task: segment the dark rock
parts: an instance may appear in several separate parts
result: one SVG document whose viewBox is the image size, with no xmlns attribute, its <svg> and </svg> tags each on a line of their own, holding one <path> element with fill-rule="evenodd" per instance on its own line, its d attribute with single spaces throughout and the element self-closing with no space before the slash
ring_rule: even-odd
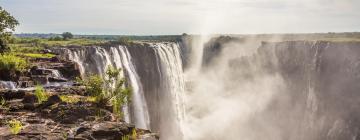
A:
<svg viewBox="0 0 360 140">
<path fill-rule="evenodd" d="M 37 84 L 46 84 L 50 81 L 48 81 L 48 76 L 44 75 L 46 76 L 42 75 L 33 75 L 32 77 L 33 81 Z"/>
<path fill-rule="evenodd" d="M 78 64 L 74 62 L 69 61 L 65 63 L 64 64 L 62 67 L 58 67 L 55 69 L 57 69 L 62 73 L 65 78 L 69 79 L 74 80 L 78 77 L 81 77 L 80 68 Z"/>
<path fill-rule="evenodd" d="M 23 98 L 22 103 L 28 103 L 33 104 L 37 102 L 37 97 L 33 94 L 26 94 Z"/>
<path fill-rule="evenodd" d="M 17 84 L 18 82 L 18 87 L 21 88 L 33 87 L 35 85 L 34 81 L 18 81 Z"/>
<path fill-rule="evenodd" d="M 0 97 L 1 95 L 4 99 L 8 100 L 15 99 L 22 99 L 25 95 L 26 92 L 21 90 L 16 90 L 18 91 L 12 90 L 0 90 Z"/>
<path fill-rule="evenodd" d="M 131 134 L 133 129 L 135 129 L 133 125 L 125 124 L 127 123 L 117 122 L 104 122 L 100 123 L 95 123 L 97 124 L 92 123 L 86 124 L 82 124 L 82 126 L 76 128 L 72 131 L 76 133 L 71 136 L 77 139 L 98 139 L 115 140 L 122 139 L 123 136 Z"/>
<path fill-rule="evenodd" d="M 57 103 L 60 103 L 61 101 L 60 97 L 57 95 L 53 95 L 49 97 L 48 100 L 39 105 L 38 109 L 39 107 L 40 109 L 48 107 L 53 105 Z"/>
<path fill-rule="evenodd" d="M 31 94 L 27 94 L 22 101 L 22 102 L 24 105 L 24 109 L 29 110 L 34 110 L 36 107 L 37 99 L 35 95 Z"/>
<path fill-rule="evenodd" d="M 7 106 L 8 106 L 10 111 L 15 111 L 23 109 L 24 105 L 21 103 L 21 99 L 17 99 L 15 100 L 10 100 L 6 102 Z"/>
<path fill-rule="evenodd" d="M 50 82 L 67 82 L 67 79 L 63 78 L 55 77 L 49 77 L 48 80 Z"/>
<path fill-rule="evenodd" d="M 57 122 L 63 123 L 66 124 L 73 124 L 82 121 L 93 121 L 95 120 L 110 121 L 114 120 L 112 113 L 104 109 L 98 108 L 91 106 L 91 104 L 69 104 L 63 102 L 59 104 L 53 107 L 52 107 L 51 111 L 47 114 L 46 115 L 51 118 Z"/>
</svg>

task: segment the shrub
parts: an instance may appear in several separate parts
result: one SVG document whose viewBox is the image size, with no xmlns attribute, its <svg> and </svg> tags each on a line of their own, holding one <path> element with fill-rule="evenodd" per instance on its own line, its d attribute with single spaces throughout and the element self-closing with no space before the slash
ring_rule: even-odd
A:
<svg viewBox="0 0 360 140">
<path fill-rule="evenodd" d="M 35 87 L 35 96 L 37 97 L 39 105 L 40 104 L 43 103 L 41 102 L 47 101 L 48 97 L 48 96 L 43 87 L 38 85 Z"/>
<path fill-rule="evenodd" d="M 4 55 L 0 55 L 0 70 L 11 71 L 24 71 L 28 66 L 27 61 L 23 58 L 16 56 L 12 54 L 2 54 Z"/>
<path fill-rule="evenodd" d="M 102 101 L 104 97 L 104 90 L 103 88 L 104 82 L 100 75 L 89 75 L 91 76 L 87 77 L 83 80 L 79 81 L 81 83 L 86 87 L 86 92 L 90 94 L 90 96 L 94 98 L 96 103 L 105 102 L 103 101 Z"/>
<path fill-rule="evenodd" d="M 10 129 L 11 133 L 14 134 L 18 134 L 21 130 L 23 126 L 21 122 L 17 120 L 14 119 L 9 121 L 8 120 L 7 124 Z"/>
<path fill-rule="evenodd" d="M 133 43 L 131 39 L 128 37 L 122 37 L 118 38 L 119 39 L 115 42 L 121 45 L 129 46 Z"/>
<path fill-rule="evenodd" d="M 129 88 L 124 88 L 123 86 L 125 82 L 125 80 L 121 78 L 120 77 L 120 69 L 116 69 L 111 67 L 107 67 L 106 75 L 102 78 L 101 76 L 97 75 L 92 75 L 79 82 L 86 86 L 86 90 L 91 96 L 95 98 L 95 100 L 98 104 L 102 106 L 107 104 L 110 103 L 113 107 L 113 112 L 118 118 L 122 117 L 122 114 L 121 107 L 130 101 L 131 89 Z"/>
</svg>

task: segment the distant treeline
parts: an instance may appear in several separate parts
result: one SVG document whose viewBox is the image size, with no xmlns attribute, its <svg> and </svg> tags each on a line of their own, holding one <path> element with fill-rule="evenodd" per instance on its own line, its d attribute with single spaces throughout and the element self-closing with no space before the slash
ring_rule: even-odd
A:
<svg viewBox="0 0 360 140">
<path fill-rule="evenodd" d="M 169 41 L 171 42 L 178 41 L 181 39 L 181 35 L 148 35 L 144 36 L 126 35 L 74 35 L 74 38 L 80 38 L 98 40 L 117 40 L 120 38 L 128 38 L 128 39 L 136 41 L 136 40 L 153 41 Z M 25 38 L 45 38 L 50 39 L 48 38 L 53 38 L 61 36 L 61 34 L 55 34 L 53 33 L 49 34 L 33 33 L 25 33 L 21 34 L 15 34 L 16 37 Z"/>
</svg>

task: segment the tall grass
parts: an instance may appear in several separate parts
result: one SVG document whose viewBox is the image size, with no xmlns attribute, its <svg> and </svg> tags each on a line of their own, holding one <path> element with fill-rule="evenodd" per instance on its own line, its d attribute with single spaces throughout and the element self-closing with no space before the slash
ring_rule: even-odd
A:
<svg viewBox="0 0 360 140">
<path fill-rule="evenodd" d="M 39 105 L 40 104 L 43 102 L 48 100 L 48 96 L 46 92 L 42 86 L 38 85 L 35 87 L 35 96 L 37 97 Z"/>
<path fill-rule="evenodd" d="M 26 59 L 22 58 L 12 54 L 2 54 L 4 55 L 0 55 L 0 70 L 9 71 L 23 71 L 28 67 L 28 63 L 27 63 Z"/>
</svg>

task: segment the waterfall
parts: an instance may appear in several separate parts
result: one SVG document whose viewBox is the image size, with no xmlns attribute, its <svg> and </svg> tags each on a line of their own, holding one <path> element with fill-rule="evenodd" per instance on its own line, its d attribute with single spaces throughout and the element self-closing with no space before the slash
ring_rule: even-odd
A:
<svg viewBox="0 0 360 140">
<path fill-rule="evenodd" d="M 9 89 L 15 89 L 16 87 L 16 83 L 11 81 L 0 81 L 0 88 Z"/>
<path fill-rule="evenodd" d="M 52 74 L 50 74 L 54 77 L 59 78 L 63 78 L 62 74 L 57 70 L 53 69 L 48 69 L 50 70 Z"/>
<path fill-rule="evenodd" d="M 182 125 L 184 120 L 185 115 L 184 98 L 183 96 L 185 87 L 184 83 L 181 59 L 180 53 L 180 49 L 178 44 L 171 44 L 170 46 L 166 44 L 157 44 L 156 55 L 157 53 L 158 58 L 161 62 L 159 72 L 162 74 L 161 79 L 163 85 L 163 89 L 165 89 L 164 99 L 160 100 L 165 103 L 162 109 L 171 111 L 172 112 L 162 113 L 164 119 L 160 122 L 161 128 L 166 128 L 161 130 L 160 137 L 167 139 L 182 139 L 183 131 Z"/>
<path fill-rule="evenodd" d="M 190 75 L 191 89 L 187 92 L 185 132 L 186 140 L 216 140 L 220 139 L 233 140 L 241 139 L 254 140 L 262 139 L 275 140 L 310 140 L 327 139 L 336 140 L 359 139 L 360 113 L 358 113 L 359 107 L 359 90 L 360 74 L 359 70 L 360 66 L 360 43 L 356 42 L 297 41 L 271 42 L 259 42 L 230 40 L 229 42 L 212 42 L 205 44 L 203 55 L 207 62 L 202 65 L 198 73 Z"/>
<path fill-rule="evenodd" d="M 187 68 L 183 71 L 182 52 L 178 43 L 148 43 L 144 45 L 135 44 L 131 46 L 65 48 L 65 52 L 70 59 L 78 63 L 82 74 L 91 73 L 103 73 L 108 65 L 124 70 L 122 75 L 127 81 L 127 85 L 133 89 L 132 102 L 124 108 L 125 120 L 134 124 L 139 128 L 147 129 L 159 133 L 162 140 L 212 140 L 225 139 L 230 140 L 243 139 L 254 140 L 258 139 L 281 140 L 289 139 L 296 140 L 307 139 L 311 140 L 320 139 L 358 139 L 360 126 L 358 108 L 358 96 L 360 76 L 360 62 L 360 43 L 334 43 L 324 42 L 294 41 L 271 43 L 261 43 L 254 41 L 242 41 L 236 40 L 229 43 L 212 40 L 206 43 L 204 38 L 194 43 L 190 51 L 197 54 L 187 54 Z"/>
<path fill-rule="evenodd" d="M 64 55 L 69 59 L 74 61 L 79 64 L 82 76 L 88 73 L 94 73 L 101 74 L 105 72 L 107 66 L 112 66 L 116 68 L 121 68 L 123 71 L 122 77 L 126 78 L 127 85 L 131 87 L 133 92 L 131 103 L 123 109 L 125 116 L 124 121 L 134 123 L 139 128 L 148 129 L 155 132 L 159 132 L 162 139 L 172 139 L 177 138 L 182 139 L 182 129 L 181 125 L 184 118 L 183 94 L 184 90 L 184 82 L 182 68 L 182 63 L 180 51 L 180 46 L 176 43 L 152 43 L 149 47 L 143 46 L 127 46 L 105 47 L 92 47 L 70 48 L 65 48 L 62 50 Z"/>
<path fill-rule="evenodd" d="M 120 45 L 119 50 L 122 57 L 123 67 L 128 73 L 129 78 L 131 85 L 133 93 L 132 98 L 132 102 L 134 110 L 134 115 L 136 127 L 145 129 L 149 129 L 149 119 L 146 101 L 145 102 L 144 92 L 141 85 L 139 77 L 132 62 L 132 59 L 126 47 Z"/>
</svg>

